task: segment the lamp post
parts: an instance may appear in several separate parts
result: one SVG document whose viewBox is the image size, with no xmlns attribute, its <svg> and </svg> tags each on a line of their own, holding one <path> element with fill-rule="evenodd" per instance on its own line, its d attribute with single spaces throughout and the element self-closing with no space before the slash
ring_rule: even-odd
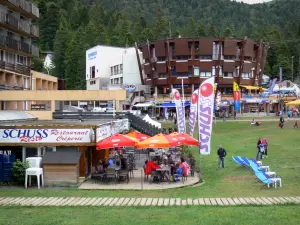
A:
<svg viewBox="0 0 300 225">
<path fill-rule="evenodd" d="M 291 69 L 292 73 L 292 83 L 293 81 L 293 64 L 294 56 L 291 57 L 292 61 Z"/>
</svg>

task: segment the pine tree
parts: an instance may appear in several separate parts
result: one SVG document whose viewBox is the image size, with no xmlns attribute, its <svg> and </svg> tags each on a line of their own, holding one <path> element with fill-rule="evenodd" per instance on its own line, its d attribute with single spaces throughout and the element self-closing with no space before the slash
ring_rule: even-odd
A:
<svg viewBox="0 0 300 225">
<path fill-rule="evenodd" d="M 209 28 L 208 35 L 210 37 L 217 37 L 217 33 L 216 28 L 214 24 L 211 24 Z"/>
<path fill-rule="evenodd" d="M 64 78 L 65 76 L 65 64 L 64 64 L 66 56 L 66 53 L 69 41 L 71 36 L 69 31 L 63 28 L 61 28 L 57 31 L 54 44 L 53 62 L 55 66 L 53 73 L 58 77 Z"/>
<path fill-rule="evenodd" d="M 198 22 L 197 29 L 197 36 L 200 37 L 206 37 L 207 35 L 206 36 L 205 26 L 200 22 Z"/>
<path fill-rule="evenodd" d="M 227 27 L 224 32 L 224 37 L 232 37 L 233 33 L 232 35 L 232 30 L 231 29 Z"/>
</svg>

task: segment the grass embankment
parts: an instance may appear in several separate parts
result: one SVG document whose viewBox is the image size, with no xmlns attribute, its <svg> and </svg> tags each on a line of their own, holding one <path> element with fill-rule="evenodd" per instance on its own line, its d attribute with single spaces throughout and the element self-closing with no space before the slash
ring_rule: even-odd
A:
<svg viewBox="0 0 300 225">
<path fill-rule="evenodd" d="M 92 190 L 94 191 L 78 190 L 44 189 L 39 190 L 35 189 L 31 189 L 25 190 L 23 187 L 19 189 L 9 188 L 0 188 L 0 196 L 58 196 L 109 197 L 179 197 L 184 198 L 189 197 L 193 198 L 206 197 L 259 197 L 263 196 L 267 197 L 300 196 L 299 180 L 300 160 L 300 141 L 299 136 L 300 130 L 293 127 L 293 122 L 289 121 L 283 129 L 278 128 L 277 122 L 264 122 L 261 127 L 250 127 L 249 123 L 243 122 L 218 123 L 213 127 L 212 148 L 213 150 L 211 155 L 200 157 L 203 171 L 203 177 L 206 183 L 201 186 L 189 187 L 159 191 L 122 191 Z M 256 182 L 253 173 L 249 170 L 242 168 L 232 161 L 231 156 L 245 156 L 251 158 L 256 156 L 256 143 L 258 137 L 266 137 L 269 143 L 269 157 L 264 160 L 263 163 L 270 166 L 271 170 L 277 172 L 282 178 L 284 187 L 275 189 L 260 189 L 262 185 Z M 217 158 L 216 151 L 219 144 L 222 144 L 227 151 L 227 156 L 225 162 L 225 169 L 217 170 Z M 198 159 L 197 148 L 191 149 Z"/>
</svg>

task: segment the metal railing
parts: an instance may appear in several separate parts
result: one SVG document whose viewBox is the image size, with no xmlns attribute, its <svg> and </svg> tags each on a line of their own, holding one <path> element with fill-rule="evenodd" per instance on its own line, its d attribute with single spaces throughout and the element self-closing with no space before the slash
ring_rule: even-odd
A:
<svg viewBox="0 0 300 225">
<path fill-rule="evenodd" d="M 0 22 L 6 24 L 24 32 L 28 34 L 32 34 L 36 36 L 37 38 L 39 35 L 39 28 L 35 25 L 31 25 L 31 23 L 20 19 L 10 14 L 2 13 L 0 11 Z"/>
<path fill-rule="evenodd" d="M 116 113 L 110 112 L 81 112 L 83 111 L 75 112 L 69 112 L 55 111 L 57 112 L 53 112 L 53 118 L 56 119 L 61 119 L 72 120 L 72 119 L 76 120 L 80 120 L 80 119 L 84 120 L 111 119 L 116 119 L 127 118 L 127 112 L 114 112 Z"/>
<path fill-rule="evenodd" d="M 31 24 L 31 28 L 30 33 L 35 36 L 38 37 L 39 37 L 39 27 L 38 26 L 33 24 L 32 26 Z"/>
<path fill-rule="evenodd" d="M 39 55 L 39 50 L 36 46 L 28 44 L 24 42 L 16 40 L 7 36 L 0 36 L 0 46 L 2 46 L 10 48 L 15 50 L 24 52 L 28 54 L 31 54 L 38 57 Z"/>
<path fill-rule="evenodd" d="M 31 76 L 30 75 L 30 67 L 24 65 L 18 64 L 14 64 L 10 63 L 0 60 L 0 69 L 2 69 L 18 73 L 25 75 Z"/>
</svg>

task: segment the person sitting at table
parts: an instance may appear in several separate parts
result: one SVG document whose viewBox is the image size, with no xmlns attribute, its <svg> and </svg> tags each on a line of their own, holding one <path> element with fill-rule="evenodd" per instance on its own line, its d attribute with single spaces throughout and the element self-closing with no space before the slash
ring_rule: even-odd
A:
<svg viewBox="0 0 300 225">
<path fill-rule="evenodd" d="M 99 160 L 99 162 L 97 166 L 96 165 L 96 169 L 97 173 L 103 173 L 104 171 L 104 165 L 102 161 L 103 160 Z"/>
<path fill-rule="evenodd" d="M 121 168 L 122 169 L 127 169 L 127 159 L 121 154 L 120 154 Z"/>
<path fill-rule="evenodd" d="M 110 158 L 108 162 L 108 166 L 112 165 L 113 163 L 114 165 L 114 162 L 112 158 Z"/>
<path fill-rule="evenodd" d="M 168 156 L 168 165 L 170 166 L 171 170 L 172 171 L 170 171 L 172 176 L 173 176 L 176 170 L 175 163 L 172 158 L 171 155 L 172 154 L 168 154 L 167 158 Z"/>
<path fill-rule="evenodd" d="M 158 163 L 157 159 L 152 160 L 154 161 L 150 160 L 148 161 L 146 165 L 145 172 L 146 176 L 147 175 L 151 174 L 152 171 L 156 171 L 155 170 L 160 168 L 160 166 L 156 163 Z"/>
</svg>

